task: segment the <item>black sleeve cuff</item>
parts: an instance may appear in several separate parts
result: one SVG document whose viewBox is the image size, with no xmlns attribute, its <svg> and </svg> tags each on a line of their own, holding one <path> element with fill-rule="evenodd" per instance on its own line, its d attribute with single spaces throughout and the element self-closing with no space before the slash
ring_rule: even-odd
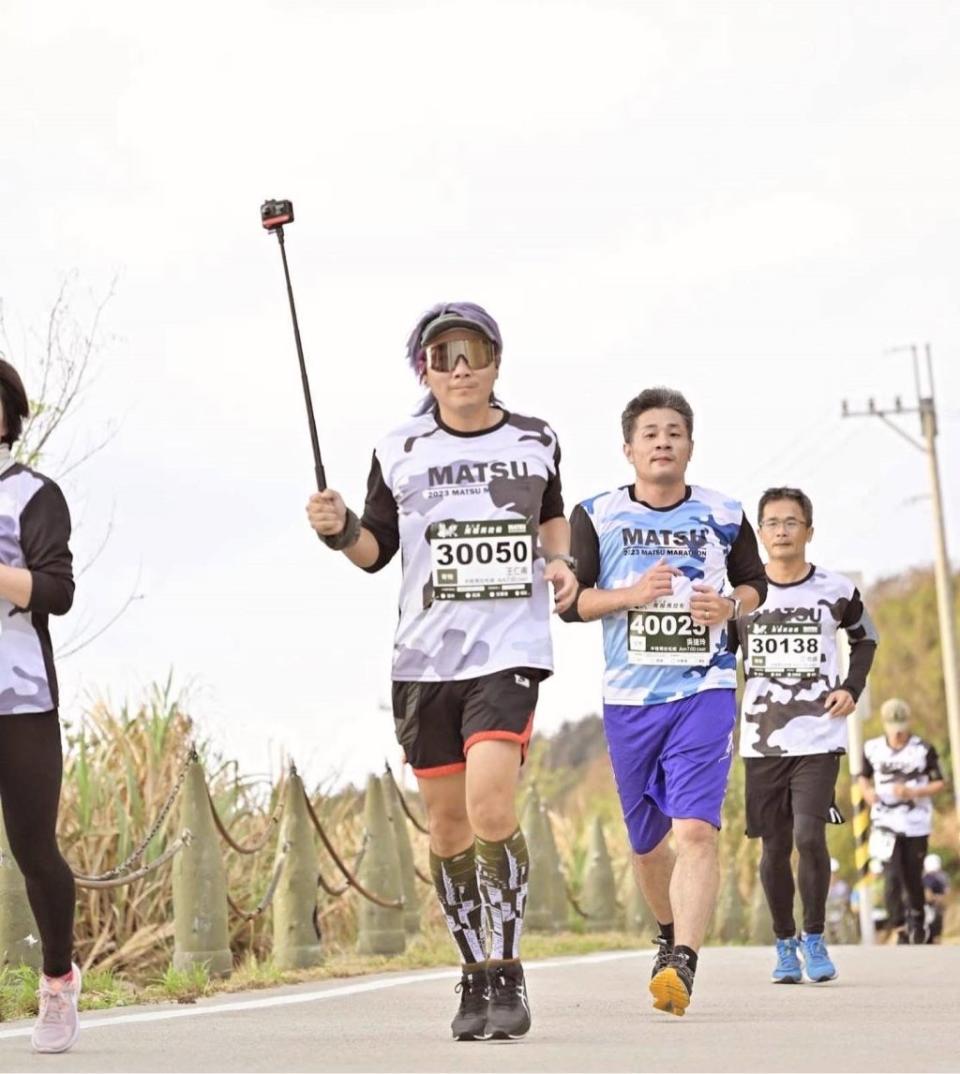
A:
<svg viewBox="0 0 960 1074">
<path fill-rule="evenodd" d="M 74 593 L 74 584 L 72 580 L 38 571 L 32 571 L 32 587 L 30 600 L 25 610 L 36 614 L 59 615 L 66 614 L 72 606 Z"/>
<path fill-rule="evenodd" d="M 578 609 L 578 604 L 580 595 L 586 588 L 593 588 L 579 584 L 576 596 L 570 607 L 565 611 L 559 614 L 562 621 L 569 623 L 582 623 L 586 621 L 581 616 Z"/>
</svg>

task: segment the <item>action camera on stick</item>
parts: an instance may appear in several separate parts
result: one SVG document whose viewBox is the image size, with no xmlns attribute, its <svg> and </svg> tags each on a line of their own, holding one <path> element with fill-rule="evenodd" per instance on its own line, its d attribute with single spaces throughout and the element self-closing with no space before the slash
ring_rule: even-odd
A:
<svg viewBox="0 0 960 1074">
<path fill-rule="evenodd" d="M 314 461 L 315 474 L 318 491 L 323 492 L 327 487 L 325 473 L 321 457 L 309 383 L 304 358 L 295 304 L 285 250 L 284 233 L 283 226 L 294 221 L 294 214 L 292 202 L 286 199 L 268 199 L 263 202 L 260 208 L 262 226 L 268 231 L 275 234 L 279 242 L 300 371 Z"/>
<path fill-rule="evenodd" d="M 288 200 L 269 199 L 261 205 L 261 220 L 264 228 L 271 231 L 277 228 L 294 221 L 294 212 L 292 202 Z"/>
</svg>

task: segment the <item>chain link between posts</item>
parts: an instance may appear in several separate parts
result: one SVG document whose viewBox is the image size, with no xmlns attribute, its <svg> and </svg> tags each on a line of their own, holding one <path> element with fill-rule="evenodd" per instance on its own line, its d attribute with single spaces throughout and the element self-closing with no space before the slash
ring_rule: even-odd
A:
<svg viewBox="0 0 960 1074">
<path fill-rule="evenodd" d="M 230 909 L 245 922 L 253 921 L 264 913 L 271 904 L 283 872 L 290 843 L 285 841 L 282 846 L 269 884 L 266 891 L 257 906 L 251 911 L 244 911 L 228 893 L 227 900 Z"/>
<path fill-rule="evenodd" d="M 191 833 L 186 830 L 174 844 L 147 866 L 135 870 L 131 868 L 141 859 L 160 830 L 179 794 L 191 763 L 200 759 L 195 747 L 191 746 L 185 756 L 173 785 L 147 834 L 122 863 L 110 870 L 95 876 L 73 873 L 76 884 L 83 888 L 110 888 L 122 886 L 145 876 L 167 862 L 178 852 L 190 843 Z"/>
<path fill-rule="evenodd" d="M 349 887 L 353 887 L 363 897 L 376 905 L 390 909 L 403 909 L 403 900 L 387 900 L 370 892 L 357 878 L 349 867 L 345 864 L 333 845 L 304 788 L 303 793 L 309 817 L 322 843 L 336 866 L 344 877 Z M 332 893 L 331 886 L 320 877 L 318 881 L 328 894 Z"/>
<path fill-rule="evenodd" d="M 390 780 L 400 802 L 402 809 L 417 831 L 423 834 L 429 834 L 428 827 L 425 825 L 415 816 L 410 807 L 403 791 L 400 787 L 394 775 L 391 767 L 388 761 L 385 761 L 385 771 Z"/>
<path fill-rule="evenodd" d="M 318 871 L 317 884 L 325 893 L 334 898 L 338 898 L 350 890 L 352 885 L 348 882 L 336 888 L 326 880 L 322 873 Z M 365 828 L 361 847 L 355 858 L 352 871 L 355 875 L 359 871 L 369 843 L 369 833 Z"/>
<path fill-rule="evenodd" d="M 153 861 L 135 869 L 162 827 L 178 797 L 191 764 L 200 760 L 197 750 L 192 745 L 184 757 L 173 785 L 149 830 L 124 861 L 113 868 L 95 876 L 73 873 L 77 887 L 89 889 L 110 889 L 124 886 L 151 874 L 166 864 L 192 842 L 193 834 L 187 829 Z M 387 900 L 368 890 L 357 877 L 369 843 L 369 833 L 364 831 L 363 841 L 351 868 L 346 865 L 327 833 L 305 789 L 301 786 L 309 818 L 324 847 L 345 880 L 341 886 L 334 886 L 318 871 L 318 885 L 327 895 L 336 898 L 353 889 L 370 902 L 385 908 L 396 909 L 403 907 L 403 900 Z M 285 804 L 285 779 L 278 790 L 278 803 L 260 836 L 248 845 L 240 844 L 234 839 L 220 816 L 208 785 L 204 784 L 214 824 L 220 836 L 229 847 L 241 855 L 252 855 L 264 849 L 281 823 Z M 264 896 L 253 910 L 246 911 L 227 893 L 229 909 L 244 921 L 251 921 L 262 915 L 271 904 L 282 876 L 289 844 L 285 841 Z M 406 816 L 417 831 L 427 835 L 428 829 L 415 817 L 387 762 L 386 769 Z M 422 883 L 432 885 L 431 879 L 415 866 L 415 874 Z"/>
<path fill-rule="evenodd" d="M 242 855 L 251 855 L 257 853 L 265 847 L 279 826 L 284 812 L 285 800 L 284 793 L 286 782 L 283 778 L 278 791 L 278 803 L 272 815 L 268 820 L 263 832 L 253 843 L 246 845 L 239 844 L 231 835 L 219 814 L 208 786 L 205 784 L 209 803 L 215 826 L 223 839 L 233 850 Z"/>
</svg>

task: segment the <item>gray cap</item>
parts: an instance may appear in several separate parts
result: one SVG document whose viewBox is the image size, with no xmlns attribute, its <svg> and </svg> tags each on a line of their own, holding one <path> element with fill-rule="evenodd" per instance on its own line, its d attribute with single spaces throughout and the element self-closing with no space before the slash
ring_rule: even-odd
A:
<svg viewBox="0 0 960 1074">
<path fill-rule="evenodd" d="M 499 347 L 500 341 L 479 317 L 475 320 L 457 313 L 446 313 L 438 317 L 429 323 L 423 331 L 420 342 L 423 348 L 439 335 L 451 329 L 466 329 L 481 334 L 491 342 L 495 347 Z"/>
<path fill-rule="evenodd" d="M 884 725 L 905 726 L 910 722 L 911 711 L 907 702 L 898 698 L 890 698 L 884 702 L 881 708 L 881 718 Z"/>
</svg>

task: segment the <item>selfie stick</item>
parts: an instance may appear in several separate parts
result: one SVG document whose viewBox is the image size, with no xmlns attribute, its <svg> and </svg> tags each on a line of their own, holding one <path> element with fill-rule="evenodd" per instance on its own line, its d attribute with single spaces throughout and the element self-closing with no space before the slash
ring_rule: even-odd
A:
<svg viewBox="0 0 960 1074">
<path fill-rule="evenodd" d="M 263 227 L 277 235 L 281 253 L 299 363 L 315 467 L 315 472 L 318 491 L 323 492 L 327 487 L 326 478 L 321 456 L 311 394 L 305 363 L 293 293 L 285 250 L 283 225 L 294 221 L 292 202 L 285 200 L 267 200 L 261 206 L 261 219 Z"/>
</svg>

